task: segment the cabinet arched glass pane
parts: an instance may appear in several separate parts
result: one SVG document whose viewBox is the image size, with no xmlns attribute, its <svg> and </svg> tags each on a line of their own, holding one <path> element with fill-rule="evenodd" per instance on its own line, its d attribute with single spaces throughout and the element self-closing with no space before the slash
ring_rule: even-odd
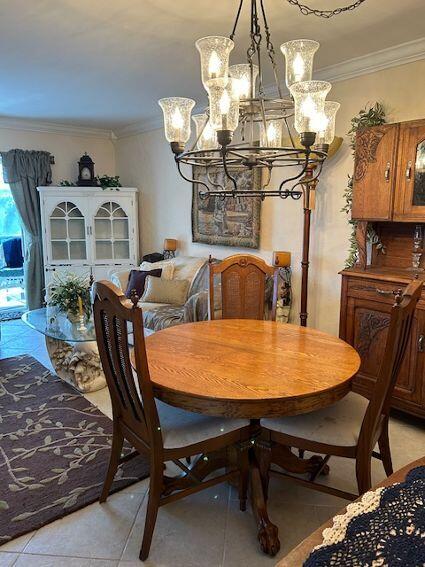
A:
<svg viewBox="0 0 425 567">
<path fill-rule="evenodd" d="M 77 261 L 86 260 L 87 256 L 85 234 L 85 220 L 79 208 L 73 202 L 65 201 L 56 205 L 50 217 L 50 229 L 52 261 Z"/>
<path fill-rule="evenodd" d="M 116 202 L 110 201 L 102 204 L 97 211 L 95 216 L 94 223 L 96 258 L 98 260 L 130 260 L 129 224 L 129 219 L 127 214 L 123 208 Z"/>
<path fill-rule="evenodd" d="M 425 206 L 425 139 L 417 145 L 415 165 L 414 185 L 413 196 L 413 206 Z"/>
</svg>

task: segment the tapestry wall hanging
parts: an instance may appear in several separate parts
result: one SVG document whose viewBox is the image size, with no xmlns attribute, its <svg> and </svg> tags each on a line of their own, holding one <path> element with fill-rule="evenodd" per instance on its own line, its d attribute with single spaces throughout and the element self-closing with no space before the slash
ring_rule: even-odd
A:
<svg viewBox="0 0 425 567">
<path fill-rule="evenodd" d="M 200 185 L 193 184 L 192 211 L 192 238 L 193 242 L 215 245 L 220 245 L 236 247 L 259 248 L 260 239 L 261 198 L 255 196 L 251 199 L 243 198 L 222 198 L 214 196 L 204 199 L 199 196 Z M 260 189 L 262 171 L 258 168 L 251 171 L 231 171 L 237 182 L 238 189 L 249 191 L 251 190 Z M 209 171 L 209 179 L 215 183 L 226 184 L 226 189 L 231 189 L 229 181 L 224 179 L 224 172 L 219 169 Z M 193 180 L 205 180 L 207 175 L 205 168 L 198 166 L 193 166 Z"/>
</svg>

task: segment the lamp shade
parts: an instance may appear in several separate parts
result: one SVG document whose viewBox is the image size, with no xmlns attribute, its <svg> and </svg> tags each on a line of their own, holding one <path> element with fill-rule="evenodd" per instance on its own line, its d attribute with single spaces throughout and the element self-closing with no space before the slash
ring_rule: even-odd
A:
<svg viewBox="0 0 425 567">
<path fill-rule="evenodd" d="M 194 100 L 187 98 L 175 97 L 159 99 L 158 103 L 163 110 L 165 135 L 168 142 L 176 142 L 184 144 L 189 140 L 191 132 L 190 122 L 191 112 L 195 104 Z"/>
<path fill-rule="evenodd" d="M 299 39 L 301 40 L 293 40 L 282 44 L 280 48 L 285 57 L 286 63 L 286 84 L 289 89 L 294 83 L 305 81 L 310 81 L 312 77 L 314 55 L 320 46 L 320 44 L 313 40 Z"/>
<path fill-rule="evenodd" d="M 238 81 L 237 86 L 240 101 L 256 97 L 255 96 L 255 91 L 256 81 L 259 74 L 259 69 L 257 65 L 252 65 L 252 73 L 250 64 L 237 64 L 229 67 L 229 72 L 230 76 Z M 251 84 L 253 81 L 253 90 Z"/>
<path fill-rule="evenodd" d="M 201 62 L 201 75 L 203 84 L 206 89 L 213 85 L 224 87 L 227 83 L 229 68 L 229 59 L 230 53 L 234 47 L 234 42 L 227 37 L 219 36 L 209 36 L 197 40 L 195 45 L 200 54 Z"/>
<path fill-rule="evenodd" d="M 218 147 L 217 137 L 215 131 L 212 127 L 210 123 L 209 118 L 204 112 L 203 114 L 197 114 L 192 116 L 192 120 L 194 121 L 196 129 L 197 146 L 196 146 L 198 150 L 212 150 Z"/>
<path fill-rule="evenodd" d="M 336 114 L 340 107 L 340 103 L 331 101 L 325 101 L 324 111 L 319 120 L 319 129 L 317 133 L 315 144 L 318 145 L 330 145 L 334 139 L 335 133 L 335 128 Z"/>
<path fill-rule="evenodd" d="M 176 251 L 177 247 L 177 240 L 175 239 L 168 238 L 164 239 L 163 249 L 166 251 Z"/>
<path fill-rule="evenodd" d="M 331 88 L 331 84 L 324 81 L 305 81 L 296 83 L 291 86 L 290 91 L 294 99 L 295 105 L 295 122 L 294 120 L 295 129 L 300 133 L 312 132 L 317 133 L 320 127 L 320 119 L 324 113 L 325 101 L 327 95 Z"/>
<path fill-rule="evenodd" d="M 239 92 L 237 79 L 229 78 L 226 87 L 216 85 L 209 87 L 209 100 L 210 122 L 213 129 L 217 131 L 222 130 L 226 130 L 235 131 L 238 125 L 239 119 Z"/>
</svg>

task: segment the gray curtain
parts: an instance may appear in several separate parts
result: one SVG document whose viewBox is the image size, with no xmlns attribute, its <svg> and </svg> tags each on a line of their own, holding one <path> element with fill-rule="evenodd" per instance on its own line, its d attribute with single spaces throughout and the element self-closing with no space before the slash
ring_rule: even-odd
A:
<svg viewBox="0 0 425 567">
<path fill-rule="evenodd" d="M 39 308 L 43 304 L 44 280 L 44 272 L 42 252 L 40 202 L 37 186 L 51 184 L 51 176 L 50 153 L 43 151 L 29 151 L 18 149 L 15 149 L 1 153 L 4 181 L 10 185 L 11 192 L 21 219 L 24 231 L 25 253 L 24 269 L 26 298 L 29 309 Z"/>
</svg>

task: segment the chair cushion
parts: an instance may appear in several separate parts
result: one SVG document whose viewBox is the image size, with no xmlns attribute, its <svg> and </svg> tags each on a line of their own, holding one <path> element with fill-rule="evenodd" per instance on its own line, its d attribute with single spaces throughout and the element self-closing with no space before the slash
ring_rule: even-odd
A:
<svg viewBox="0 0 425 567">
<path fill-rule="evenodd" d="M 148 275 L 146 279 L 146 284 L 144 293 L 141 299 L 142 303 L 160 303 L 174 305 L 182 305 L 186 302 L 189 285 L 190 282 L 186 280 L 166 280 Z"/>
<path fill-rule="evenodd" d="M 212 417 L 186 411 L 169 405 L 159 400 L 156 400 L 164 447 L 167 448 L 177 448 L 191 445 L 209 439 L 223 435 L 230 432 L 249 425 L 249 420 L 243 419 L 235 419 L 216 417 Z"/>
<path fill-rule="evenodd" d="M 368 400 L 356 393 L 351 392 L 338 402 L 326 408 L 306 414 L 279 418 L 270 418 L 261 420 L 261 425 L 270 430 L 301 438 L 328 444 L 343 446 L 351 446 L 356 445 L 360 431 L 362 421 L 368 405 Z"/>
</svg>

